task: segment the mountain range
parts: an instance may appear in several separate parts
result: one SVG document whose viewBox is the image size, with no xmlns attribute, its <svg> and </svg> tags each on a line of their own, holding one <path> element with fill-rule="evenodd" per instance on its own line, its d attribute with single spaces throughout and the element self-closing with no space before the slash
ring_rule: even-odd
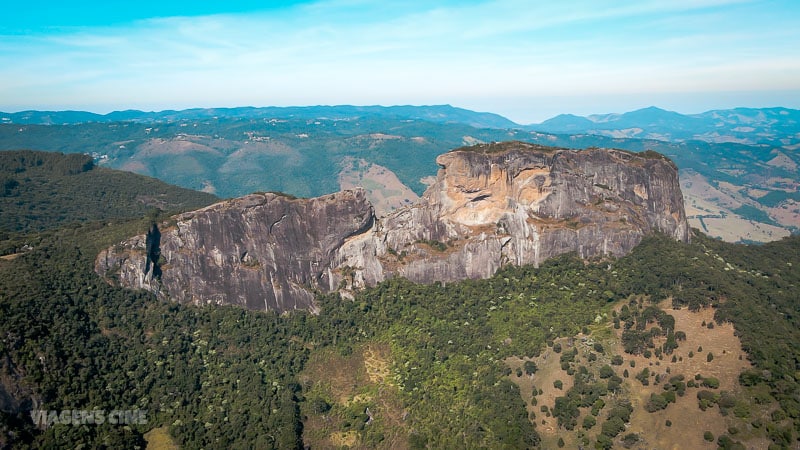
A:
<svg viewBox="0 0 800 450">
<path fill-rule="evenodd" d="M 437 123 L 459 123 L 481 128 L 516 128 L 520 126 L 508 119 L 497 114 L 473 111 L 446 105 L 422 106 L 365 106 L 340 105 L 334 106 L 276 107 L 197 108 L 182 110 L 168 110 L 157 112 L 147 112 L 136 110 L 115 111 L 104 115 L 83 111 L 40 111 L 32 110 L 13 113 L 0 113 L 0 123 L 63 125 L 93 122 L 103 123 L 116 122 L 135 122 L 146 123 L 228 118 L 267 119 L 316 119 L 351 120 L 366 117 L 380 117 L 390 119 L 405 119 L 422 120 Z"/>
<path fill-rule="evenodd" d="M 800 111 L 786 108 L 739 108 L 727 110 L 715 110 L 697 114 L 685 115 L 653 107 L 649 107 L 621 114 L 600 114 L 583 117 L 569 114 L 563 114 L 526 128 L 545 132 L 574 134 L 579 133 L 597 134 L 611 137 L 652 139 L 674 141 L 699 140 L 709 142 L 734 142 L 746 144 L 789 145 L 798 144 L 800 129 Z"/>
<path fill-rule="evenodd" d="M 208 192 L 224 198 L 241 196 L 254 192 L 278 191 L 301 197 L 314 197 L 361 185 L 380 216 L 416 201 L 437 172 L 436 157 L 456 147 L 511 140 L 576 149 L 591 147 L 616 148 L 634 151 L 655 150 L 668 156 L 678 165 L 690 224 L 708 234 L 729 241 L 770 241 L 787 235 L 800 227 L 800 180 L 796 109 L 741 109 L 709 112 L 694 117 L 652 108 L 627 113 L 585 117 L 561 116 L 537 125 L 520 126 L 495 114 L 477 112 L 446 106 L 332 106 L 277 108 L 227 108 L 156 112 L 124 111 L 103 116 L 81 112 L 44 112 L 0 113 L 0 150 L 30 149 L 91 154 L 97 165 L 151 176 L 186 188 Z"/>
<path fill-rule="evenodd" d="M 561 114 L 537 124 L 519 124 L 498 114 L 473 111 L 448 105 L 412 106 L 363 106 L 340 105 L 336 106 L 204 108 L 150 112 L 135 110 L 116 111 L 106 114 L 99 114 L 83 111 L 39 111 L 33 110 L 10 113 L 0 112 L 0 123 L 20 124 L 68 125 L 94 122 L 99 123 L 123 122 L 151 123 L 201 120 L 206 119 L 313 119 L 356 120 L 360 118 L 373 117 L 427 121 L 437 123 L 463 124 L 478 128 L 517 129 L 562 134 L 595 134 L 618 138 L 635 138 L 673 141 L 700 140 L 708 142 L 733 142 L 752 144 L 790 145 L 797 142 L 800 131 L 800 110 L 779 107 L 769 108 L 738 108 L 723 110 L 713 110 L 697 114 L 682 114 L 652 106 L 624 113 L 595 114 L 587 116 Z"/>
</svg>

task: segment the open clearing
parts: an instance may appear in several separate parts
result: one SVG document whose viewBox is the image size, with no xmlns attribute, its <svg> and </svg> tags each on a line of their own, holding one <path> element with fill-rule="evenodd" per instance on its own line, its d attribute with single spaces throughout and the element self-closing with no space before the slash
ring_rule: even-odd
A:
<svg viewBox="0 0 800 450">
<path fill-rule="evenodd" d="M 533 375 L 516 376 L 516 369 L 523 367 L 524 359 L 510 358 L 505 361 L 512 369 L 510 379 L 518 385 L 529 414 L 535 414 L 534 423 L 541 436 L 544 448 L 555 448 L 559 437 L 565 441 L 565 448 L 578 448 L 582 435 L 594 442 L 608 413 L 608 406 L 619 400 L 629 400 L 634 409 L 627 427 L 614 441 L 619 447 L 622 436 L 633 432 L 645 438 L 630 447 L 638 449 L 717 449 L 716 437 L 726 434 L 732 426 L 742 431 L 733 438 L 744 441 L 748 448 L 767 448 L 769 443 L 766 439 L 753 437 L 749 432 L 749 420 L 736 417 L 731 413 L 723 417 L 718 406 L 710 407 L 705 411 L 700 410 L 696 393 L 704 387 L 687 387 L 685 395 L 676 397 L 676 402 L 659 411 L 650 413 L 644 408 L 652 394 L 664 393 L 664 383 L 672 376 L 683 375 L 687 383 L 697 375 L 718 378 L 720 387 L 712 391 L 718 394 L 724 391 L 736 394 L 742 391 L 737 378 L 741 371 L 751 367 L 731 324 L 717 324 L 714 320 L 714 309 L 709 307 L 693 312 L 686 308 L 672 309 L 669 299 L 660 305 L 661 309 L 675 318 L 675 330 L 686 333 L 686 338 L 671 355 L 645 357 L 625 353 L 621 341 L 622 329 L 613 329 L 609 323 L 594 328 L 589 336 L 579 335 L 573 338 L 564 338 L 554 341 L 561 344 L 562 352 L 557 354 L 550 347 L 534 360 L 539 370 Z M 597 417 L 597 424 L 586 431 L 581 425 L 590 408 L 581 408 L 577 426 L 571 431 L 559 427 L 555 418 L 547 416 L 546 410 L 552 411 L 556 397 L 563 396 L 573 384 L 573 378 L 561 369 L 560 354 L 571 350 L 576 346 L 579 352 L 572 367 L 586 366 L 594 374 L 615 355 L 622 355 L 623 365 L 610 366 L 623 381 L 621 393 L 617 394 L 610 393 L 604 398 L 606 406 Z M 750 405 L 751 418 L 769 419 L 765 408 Z M 645 368 L 649 369 L 650 375 L 646 387 L 635 376 Z M 537 405 L 531 405 L 533 389 L 542 389 L 542 394 L 536 397 Z M 703 434 L 709 430 L 715 437 L 713 442 L 704 441 Z M 663 345 L 665 337 L 654 339 L 655 348 Z M 594 350 L 595 341 L 603 346 L 604 350 L 601 354 Z M 553 384 L 557 380 L 563 381 L 563 390 L 556 389 Z M 593 353 L 592 361 L 587 357 Z"/>
</svg>

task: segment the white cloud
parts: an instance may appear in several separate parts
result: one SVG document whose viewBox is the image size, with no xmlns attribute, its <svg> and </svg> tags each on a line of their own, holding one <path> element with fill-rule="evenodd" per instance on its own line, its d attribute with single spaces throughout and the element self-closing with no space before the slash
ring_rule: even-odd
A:
<svg viewBox="0 0 800 450">
<path fill-rule="evenodd" d="M 748 2 L 716 0 L 535 2 L 506 0 L 429 7 L 424 4 L 335 0 L 264 13 L 150 19 L 122 26 L 69 30 L 58 34 L 0 39 L 0 97 L 6 105 L 27 103 L 31 106 L 59 103 L 64 107 L 109 108 L 190 106 L 345 103 L 441 103 L 490 105 L 492 99 L 532 98 L 538 96 L 594 96 L 646 93 L 777 89 L 800 90 L 800 53 L 791 46 L 800 36 L 796 29 L 755 25 L 730 28 L 732 17 L 743 22 L 734 9 Z M 777 21 L 787 20 L 782 13 L 765 11 Z"/>
</svg>

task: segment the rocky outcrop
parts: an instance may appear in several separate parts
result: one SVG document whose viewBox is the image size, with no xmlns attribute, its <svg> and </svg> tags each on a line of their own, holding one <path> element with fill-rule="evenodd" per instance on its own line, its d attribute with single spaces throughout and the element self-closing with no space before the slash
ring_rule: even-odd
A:
<svg viewBox="0 0 800 450">
<path fill-rule="evenodd" d="M 333 256 L 351 235 L 363 234 L 374 226 L 374 213 L 362 190 L 353 190 L 311 199 L 297 199 L 279 194 L 255 194 L 215 204 L 200 210 L 178 215 L 169 223 L 161 224 L 159 244 L 153 242 L 154 230 L 101 252 L 96 261 L 96 271 L 105 275 L 113 274 L 123 286 L 145 289 L 181 302 L 197 304 L 234 304 L 253 309 L 285 311 L 295 309 L 314 309 L 314 291 L 329 291 L 331 283 L 327 279 Z M 158 261 L 152 261 L 155 247 L 159 248 Z"/>
<path fill-rule="evenodd" d="M 159 243 L 153 242 L 154 229 L 145 236 L 137 236 L 98 255 L 97 272 L 106 275 L 114 272 L 123 285 L 147 289 L 180 302 L 231 304 L 266 310 L 314 309 L 314 292 L 347 291 L 375 284 L 389 277 L 400 276 L 422 283 L 488 277 L 505 264 L 538 264 L 550 257 L 572 251 L 585 258 L 625 255 L 649 233 L 660 232 L 686 242 L 689 234 L 675 165 L 657 153 L 635 154 L 619 150 L 597 149 L 574 151 L 515 142 L 483 145 L 455 150 L 436 158 L 441 167 L 436 181 L 416 204 L 377 220 L 363 190 L 357 189 L 312 199 L 294 199 L 274 194 L 255 194 L 175 217 L 174 224 L 161 226 Z"/>
<path fill-rule="evenodd" d="M 401 252 L 406 251 L 419 256 L 415 264 L 407 264 L 397 270 L 398 274 L 419 282 L 488 277 L 504 264 L 539 264 L 550 257 L 569 252 L 588 258 L 609 255 L 619 256 L 627 253 L 647 234 L 658 231 L 683 241 L 688 240 L 688 231 L 676 168 L 670 161 L 658 154 L 639 155 L 617 150 L 593 149 L 578 151 L 550 148 L 520 143 L 486 145 L 454 151 L 440 156 L 437 161 L 441 167 L 436 183 L 427 190 L 419 204 L 387 218 L 384 225 L 387 246 Z M 446 244 L 447 248 L 439 255 L 413 244 L 426 241 Z"/>
</svg>

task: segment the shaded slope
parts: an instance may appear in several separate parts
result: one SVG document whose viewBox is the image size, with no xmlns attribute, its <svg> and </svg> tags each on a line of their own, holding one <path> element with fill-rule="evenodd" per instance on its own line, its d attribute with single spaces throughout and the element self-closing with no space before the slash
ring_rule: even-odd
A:
<svg viewBox="0 0 800 450">
<path fill-rule="evenodd" d="M 76 154 L 63 155 L 59 153 L 27 151 L 0 151 L 0 230 L 6 231 L 29 232 L 53 228 L 75 222 L 116 218 L 139 218 L 154 209 L 176 212 L 182 210 L 204 206 L 216 200 L 213 195 L 173 186 L 149 177 L 94 166 L 91 156 Z"/>
</svg>

